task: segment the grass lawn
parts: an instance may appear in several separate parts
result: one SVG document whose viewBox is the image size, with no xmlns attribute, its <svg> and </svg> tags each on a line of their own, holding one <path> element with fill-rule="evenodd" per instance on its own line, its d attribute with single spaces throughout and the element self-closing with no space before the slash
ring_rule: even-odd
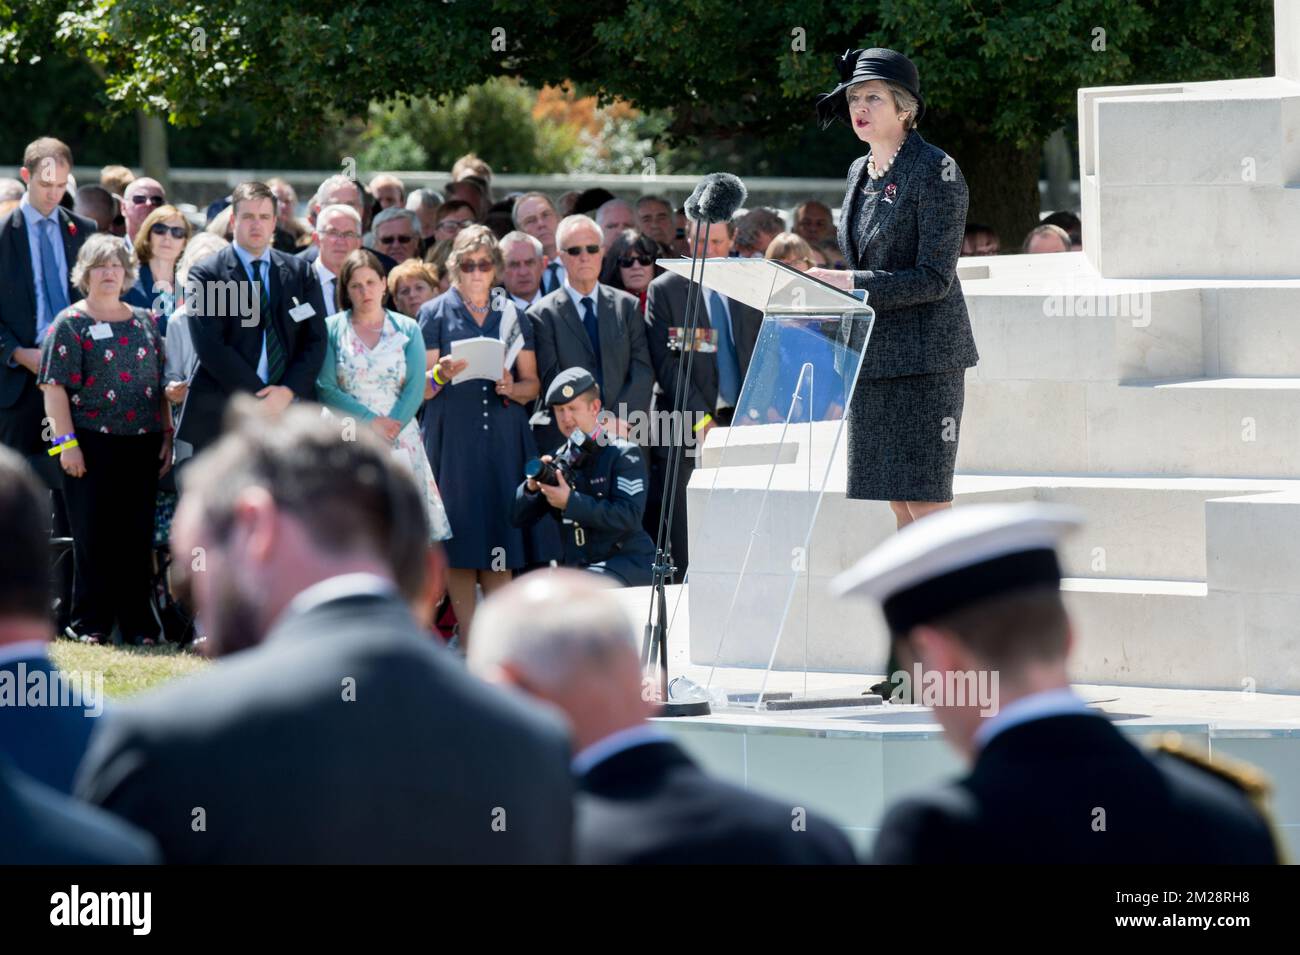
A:
<svg viewBox="0 0 1300 955">
<path fill-rule="evenodd" d="M 125 698 L 210 665 L 206 659 L 172 646 L 146 647 L 102 645 L 98 646 L 77 643 L 67 640 L 55 640 L 51 645 L 51 657 L 63 671 L 103 672 L 104 692 L 108 698 Z"/>
</svg>

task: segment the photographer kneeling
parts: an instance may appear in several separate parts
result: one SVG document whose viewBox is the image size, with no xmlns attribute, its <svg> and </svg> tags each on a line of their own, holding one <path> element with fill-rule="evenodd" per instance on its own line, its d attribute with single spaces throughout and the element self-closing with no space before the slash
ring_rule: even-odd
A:
<svg viewBox="0 0 1300 955">
<path fill-rule="evenodd" d="M 575 366 L 555 375 L 545 400 L 552 407 L 558 429 L 566 436 L 566 443 L 552 454 L 528 462 L 525 481 L 517 487 L 511 521 L 523 528 L 550 513 L 560 524 L 564 547 L 563 564 L 608 576 L 626 586 L 650 585 L 655 545 L 642 526 L 649 481 L 643 453 L 639 446 L 602 429 L 598 419 L 602 407 L 598 387 L 590 372 Z"/>
</svg>

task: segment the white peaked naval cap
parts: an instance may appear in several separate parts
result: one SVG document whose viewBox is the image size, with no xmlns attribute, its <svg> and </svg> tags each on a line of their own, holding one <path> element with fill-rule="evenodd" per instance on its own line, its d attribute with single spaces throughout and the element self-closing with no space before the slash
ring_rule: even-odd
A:
<svg viewBox="0 0 1300 955">
<path fill-rule="evenodd" d="M 891 631 L 902 634 L 915 625 L 1006 592 L 1040 586 L 1059 585 L 1061 574 L 1056 548 L 1063 538 L 1083 524 L 1083 513 L 1076 508 L 1032 502 L 1013 504 L 971 504 L 930 514 L 904 527 L 832 580 L 828 590 L 832 596 L 862 596 L 880 602 Z"/>
</svg>

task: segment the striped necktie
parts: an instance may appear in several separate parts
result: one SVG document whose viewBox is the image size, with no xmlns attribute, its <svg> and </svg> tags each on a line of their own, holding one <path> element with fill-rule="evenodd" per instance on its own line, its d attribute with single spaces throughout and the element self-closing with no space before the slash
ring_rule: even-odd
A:
<svg viewBox="0 0 1300 955">
<path fill-rule="evenodd" d="M 286 366 L 284 347 L 272 320 L 268 282 L 263 280 L 260 268 L 265 264 L 260 260 L 252 260 L 255 282 L 258 289 L 261 324 L 265 336 L 268 366 L 268 375 L 267 384 L 278 384 L 283 377 Z"/>
</svg>

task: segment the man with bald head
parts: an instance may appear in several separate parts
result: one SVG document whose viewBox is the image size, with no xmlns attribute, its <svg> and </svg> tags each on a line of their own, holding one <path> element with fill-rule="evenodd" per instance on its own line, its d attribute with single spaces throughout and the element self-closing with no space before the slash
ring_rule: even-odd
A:
<svg viewBox="0 0 1300 955">
<path fill-rule="evenodd" d="M 655 705 L 645 699 L 633 624 L 607 582 L 577 570 L 552 570 L 525 575 L 494 594 L 476 613 L 474 638 L 467 653 L 470 670 L 490 681 L 510 684 L 565 713 L 571 724 L 575 754 L 572 764 L 579 788 L 575 819 L 576 861 L 590 864 L 851 864 L 856 860 L 846 840 L 834 825 L 794 805 L 772 800 L 710 777 L 663 731 L 649 721 Z"/>
<path fill-rule="evenodd" d="M 166 203 L 166 191 L 157 180 L 147 177 L 133 179 L 123 192 L 123 214 L 126 220 L 126 240 L 128 245 L 133 245 L 140 227 L 151 212 Z"/>
<path fill-rule="evenodd" d="M 602 230 L 603 236 L 602 247 L 608 249 L 613 240 L 624 230 L 636 228 L 636 218 L 632 207 L 624 200 L 616 198 L 607 201 L 597 209 L 595 218 Z"/>
<path fill-rule="evenodd" d="M 358 242 L 356 247 L 360 247 L 360 239 L 369 227 L 369 216 L 359 184 L 353 179 L 341 174 L 336 174 L 323 181 L 308 204 L 308 220 L 313 228 L 313 243 L 296 255 L 309 262 L 315 262 L 322 253 L 320 216 L 323 210 L 339 205 L 349 206 L 356 211 L 359 222 L 357 226 Z M 372 250 L 380 262 L 385 276 L 397 263 L 393 258 L 380 251 Z M 332 313 L 335 309 L 331 307 L 327 313 Z"/>
</svg>

